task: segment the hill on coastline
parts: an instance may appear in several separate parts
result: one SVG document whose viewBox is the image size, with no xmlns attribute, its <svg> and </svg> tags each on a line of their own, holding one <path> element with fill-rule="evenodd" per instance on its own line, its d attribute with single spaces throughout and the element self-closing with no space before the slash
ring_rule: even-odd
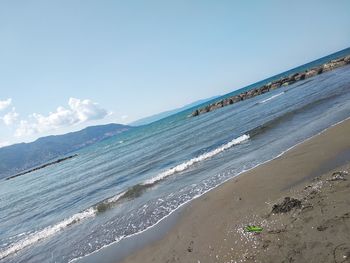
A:
<svg viewBox="0 0 350 263">
<path fill-rule="evenodd" d="M 0 148 L 0 179 L 7 177 L 12 175 L 32 168 L 74 151 L 124 132 L 133 128 L 130 126 L 118 124 L 106 124 L 108 125 L 91 126 L 79 131 L 60 135 L 54 135 L 40 138 L 33 142 L 29 143 L 20 143 Z"/>
<path fill-rule="evenodd" d="M 137 120 L 131 123 L 130 124 L 134 126 L 140 126 L 149 124 L 153 122 L 157 121 L 175 114 L 186 110 L 200 105 L 220 97 L 221 96 L 216 96 L 196 101 L 192 103 L 186 105 L 182 107 L 171 110 L 166 111 L 153 115 L 143 118 Z"/>
</svg>

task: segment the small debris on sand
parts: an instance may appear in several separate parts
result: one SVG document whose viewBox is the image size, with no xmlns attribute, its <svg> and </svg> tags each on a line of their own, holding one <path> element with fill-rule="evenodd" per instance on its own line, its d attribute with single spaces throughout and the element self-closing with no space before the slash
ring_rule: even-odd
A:
<svg viewBox="0 0 350 263">
<path fill-rule="evenodd" d="M 191 241 L 187 249 L 188 252 L 192 252 L 193 250 L 193 246 L 194 242 L 192 241 Z"/>
<path fill-rule="evenodd" d="M 349 174 L 347 173 L 349 172 L 343 171 L 337 171 L 339 172 L 335 172 L 333 173 L 331 178 L 329 179 L 326 180 L 328 181 L 344 181 L 348 180 L 344 177 Z"/>
<path fill-rule="evenodd" d="M 272 209 L 272 213 L 276 214 L 279 213 L 286 213 L 290 211 L 294 208 L 301 208 L 301 201 L 297 199 L 289 197 L 285 197 L 285 198 L 282 203 L 277 204 L 273 205 Z"/>
</svg>

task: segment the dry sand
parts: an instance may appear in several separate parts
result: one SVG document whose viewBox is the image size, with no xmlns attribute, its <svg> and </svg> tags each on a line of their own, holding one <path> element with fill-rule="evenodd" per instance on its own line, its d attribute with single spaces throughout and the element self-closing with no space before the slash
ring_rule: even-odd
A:
<svg viewBox="0 0 350 263">
<path fill-rule="evenodd" d="M 123 263 L 156 262 L 162 263 L 181 262 L 186 263 L 241 262 L 350 262 L 350 176 L 345 172 L 338 176 L 332 172 L 349 171 L 350 165 L 350 119 L 333 127 L 292 149 L 280 157 L 243 174 L 227 182 L 192 202 L 184 208 L 178 223 L 162 238 L 124 259 Z M 277 214 L 271 214 L 273 205 L 282 201 L 287 196 L 296 198 L 301 201 L 301 207 L 294 208 L 289 212 Z M 242 228 L 251 224 L 259 225 L 264 228 L 261 234 L 247 233 Z"/>
</svg>

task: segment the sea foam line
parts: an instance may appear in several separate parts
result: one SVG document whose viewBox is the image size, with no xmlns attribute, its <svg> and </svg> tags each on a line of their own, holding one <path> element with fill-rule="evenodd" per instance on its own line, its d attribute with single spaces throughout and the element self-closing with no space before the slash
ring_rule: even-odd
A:
<svg viewBox="0 0 350 263">
<path fill-rule="evenodd" d="M 271 100 L 284 94 L 286 92 L 283 92 L 276 94 L 266 99 L 259 102 L 261 104 Z"/>
<path fill-rule="evenodd" d="M 0 252 L 0 260 L 27 247 L 32 245 L 57 233 L 58 232 L 82 220 L 92 217 L 96 215 L 96 210 L 93 208 L 89 208 L 70 217 L 61 221 L 55 225 L 49 226 L 43 229 L 28 235 L 24 238 L 6 248 Z"/>
<path fill-rule="evenodd" d="M 180 164 L 162 173 L 158 174 L 158 175 L 147 180 L 142 183 L 144 185 L 152 185 L 157 182 L 164 179 L 165 178 L 176 173 L 181 172 L 185 170 L 195 164 L 202 161 L 210 158 L 228 149 L 249 139 L 250 137 L 249 135 L 245 134 L 241 136 L 232 140 L 226 144 L 223 145 L 213 150 L 198 156 Z"/>
</svg>

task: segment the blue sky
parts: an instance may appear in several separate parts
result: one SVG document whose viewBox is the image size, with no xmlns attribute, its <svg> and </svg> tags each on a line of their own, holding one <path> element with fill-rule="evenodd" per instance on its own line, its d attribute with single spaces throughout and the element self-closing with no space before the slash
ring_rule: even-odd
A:
<svg viewBox="0 0 350 263">
<path fill-rule="evenodd" d="M 48 134 L 58 134 L 79 129 L 89 125 L 113 122 L 127 123 L 152 114 L 182 106 L 193 101 L 229 92 L 273 75 L 350 46 L 350 1 L 345 0 L 325 1 L 204 1 L 182 0 L 176 1 L 92 1 L 86 0 L 48 1 L 6 0 L 0 2 L 0 145 L 32 140 Z"/>
</svg>

